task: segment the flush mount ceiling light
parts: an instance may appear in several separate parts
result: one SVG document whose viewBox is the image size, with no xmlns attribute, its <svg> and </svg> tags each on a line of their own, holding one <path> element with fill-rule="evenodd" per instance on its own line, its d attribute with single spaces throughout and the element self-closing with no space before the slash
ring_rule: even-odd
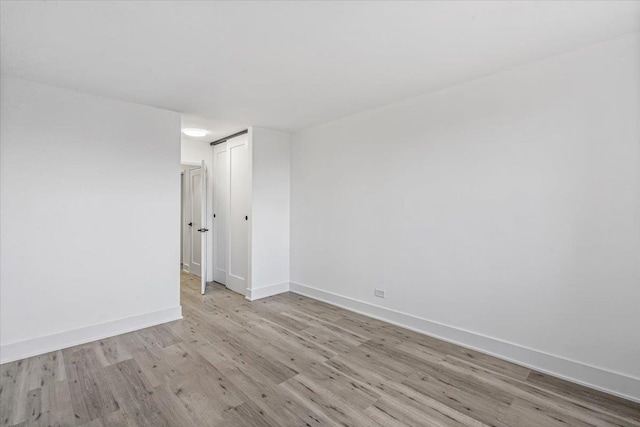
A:
<svg viewBox="0 0 640 427">
<path fill-rule="evenodd" d="M 193 137 L 202 137 L 208 134 L 206 130 L 194 128 L 187 128 L 182 131 L 185 135 Z"/>
</svg>

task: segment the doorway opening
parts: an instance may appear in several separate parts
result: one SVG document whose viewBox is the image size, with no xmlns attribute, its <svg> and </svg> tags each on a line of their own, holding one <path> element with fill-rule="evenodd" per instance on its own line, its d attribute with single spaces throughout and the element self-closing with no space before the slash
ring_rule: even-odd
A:
<svg viewBox="0 0 640 427">
<path fill-rule="evenodd" d="M 206 285 L 206 239 L 205 234 L 207 230 L 206 225 L 206 168 L 203 161 L 202 164 L 194 163 L 181 163 L 181 192 L 180 265 L 181 271 L 201 278 L 202 294 Z"/>
<path fill-rule="evenodd" d="M 251 163 L 249 130 L 245 130 L 216 141 L 209 143 L 182 141 L 181 183 L 181 257 L 180 266 L 183 276 L 188 275 L 190 284 L 200 281 L 203 295 L 207 288 L 207 282 L 212 285 L 221 285 L 244 296 L 248 296 L 250 253 Z"/>
</svg>

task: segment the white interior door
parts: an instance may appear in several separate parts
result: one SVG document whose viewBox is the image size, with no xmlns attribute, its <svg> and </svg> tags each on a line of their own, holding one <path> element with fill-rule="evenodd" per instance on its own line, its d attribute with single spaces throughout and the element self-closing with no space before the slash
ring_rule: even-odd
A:
<svg viewBox="0 0 640 427">
<path fill-rule="evenodd" d="M 186 227 L 184 219 L 185 219 L 185 172 L 186 171 L 182 170 L 180 175 L 181 195 L 180 223 L 180 268 L 184 269 L 186 263 L 184 257 L 184 251 L 185 227 Z"/>
<path fill-rule="evenodd" d="M 187 166 L 183 166 L 182 191 L 182 258 L 183 270 L 190 273 L 191 252 L 191 248 L 192 220 L 191 206 L 190 171 L 193 167 Z"/>
<path fill-rule="evenodd" d="M 245 296 L 248 285 L 248 270 L 249 250 L 248 233 L 250 198 L 250 172 L 248 138 L 246 134 L 229 140 L 227 144 L 229 163 L 229 214 L 228 221 L 229 225 L 228 244 L 228 270 L 226 287 Z"/>
<path fill-rule="evenodd" d="M 203 262 L 202 253 L 202 233 L 198 231 L 202 226 L 201 210 L 204 205 L 202 202 L 202 168 L 189 169 L 189 190 L 190 194 L 189 199 L 191 216 L 189 225 L 190 233 L 189 245 L 190 247 L 189 272 L 198 276 L 202 276 L 201 270 Z"/>
<path fill-rule="evenodd" d="M 200 217 L 200 222 L 201 228 L 197 230 L 199 232 L 201 245 L 201 293 L 204 294 L 206 289 L 207 269 L 207 231 L 208 233 L 207 224 L 207 215 L 206 211 L 207 201 L 207 181 L 206 177 L 207 173 L 204 159 L 201 163 L 200 174 L 200 210 L 198 213 Z"/>
<path fill-rule="evenodd" d="M 229 175 L 227 142 L 213 146 L 213 224 L 212 228 L 213 236 L 213 280 L 222 284 L 227 284 L 228 247 L 228 225 Z"/>
</svg>

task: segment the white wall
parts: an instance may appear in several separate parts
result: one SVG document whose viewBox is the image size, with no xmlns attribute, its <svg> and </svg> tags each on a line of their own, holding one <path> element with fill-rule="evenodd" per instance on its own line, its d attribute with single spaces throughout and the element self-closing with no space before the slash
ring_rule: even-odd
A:
<svg viewBox="0 0 640 427">
<path fill-rule="evenodd" d="M 291 273 L 292 289 L 566 377 L 640 400 L 640 44 L 638 33 L 312 128 L 294 135 L 292 147 Z M 374 298 L 374 287 L 388 291 L 387 299 Z"/>
<path fill-rule="evenodd" d="M 171 112 L 3 77 L 1 104 L 1 291 L 0 330 L 2 361 L 15 359 L 182 317 L 179 298 L 179 253 L 180 183 L 178 173 L 180 166 L 180 115 Z"/>
<path fill-rule="evenodd" d="M 254 299 L 289 290 L 290 200 L 290 134 L 256 127 L 251 127 L 250 132 L 250 144 L 252 156 L 252 183 L 251 210 L 252 214 L 251 227 L 251 279 L 249 299 Z"/>
<path fill-rule="evenodd" d="M 205 161 L 207 178 L 207 198 L 206 202 L 207 210 L 207 223 L 204 227 L 211 230 L 213 210 L 213 197 L 211 196 L 213 187 L 213 156 L 210 141 L 205 140 L 201 141 L 191 140 L 183 137 L 181 141 L 181 163 L 195 163 L 200 164 L 203 160 Z M 207 240 L 207 282 L 213 281 L 213 232 L 204 233 Z"/>
<path fill-rule="evenodd" d="M 212 155 L 212 150 L 209 142 L 205 140 L 201 141 L 196 141 L 184 138 L 181 139 L 181 163 L 199 163 L 203 160 L 210 162 Z"/>
</svg>

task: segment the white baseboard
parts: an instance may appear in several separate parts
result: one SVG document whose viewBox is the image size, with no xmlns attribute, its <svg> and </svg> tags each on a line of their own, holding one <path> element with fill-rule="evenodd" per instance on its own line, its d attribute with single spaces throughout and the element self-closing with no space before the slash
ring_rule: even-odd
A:
<svg viewBox="0 0 640 427">
<path fill-rule="evenodd" d="M 0 345 L 0 364 L 22 359 L 102 339 L 176 320 L 182 319 L 182 306 L 171 308 L 90 326 L 18 342 Z"/>
<path fill-rule="evenodd" d="M 417 332 L 490 355 L 529 368 L 636 402 L 640 402 L 640 378 L 588 365 L 583 363 L 472 332 L 365 302 L 291 281 L 289 291 L 305 296 Z"/>
<path fill-rule="evenodd" d="M 246 299 L 252 301 L 264 298 L 282 293 L 289 291 L 289 282 L 282 282 L 282 283 L 270 285 L 254 289 L 247 289 L 246 295 Z"/>
</svg>

